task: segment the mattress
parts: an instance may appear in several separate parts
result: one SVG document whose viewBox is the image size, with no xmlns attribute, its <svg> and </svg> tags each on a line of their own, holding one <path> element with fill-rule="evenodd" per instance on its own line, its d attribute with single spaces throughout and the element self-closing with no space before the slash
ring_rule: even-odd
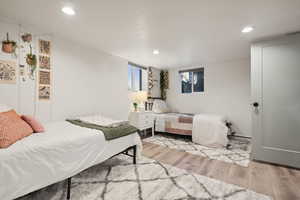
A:
<svg viewBox="0 0 300 200">
<path fill-rule="evenodd" d="M 193 115 L 191 114 L 177 113 L 162 113 L 160 114 L 154 114 L 155 120 L 155 131 L 162 132 L 166 132 L 175 134 L 188 135 L 192 135 L 193 121 Z"/>
<path fill-rule="evenodd" d="M 0 194 L 1 200 L 10 200 L 24 195 L 31 192 L 68 178 L 75 175 L 84 170 L 103 161 L 133 145 L 141 145 L 140 139 L 137 133 L 126 136 L 110 141 L 106 141 L 103 134 L 96 130 L 79 127 L 64 121 L 59 122 L 53 122 L 45 125 L 46 132 L 32 135 L 21 140 L 6 149 L 0 149 Z"/>
</svg>

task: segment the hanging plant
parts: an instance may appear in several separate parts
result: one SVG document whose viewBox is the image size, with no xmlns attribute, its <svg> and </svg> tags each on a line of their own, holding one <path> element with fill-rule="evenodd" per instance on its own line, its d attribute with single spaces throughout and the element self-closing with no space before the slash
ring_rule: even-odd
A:
<svg viewBox="0 0 300 200">
<path fill-rule="evenodd" d="M 17 46 L 17 43 L 15 41 L 11 40 L 9 40 L 9 33 L 7 33 L 6 36 L 6 40 L 2 41 L 2 51 L 6 53 L 12 54 L 15 53 L 15 50 Z"/>
<path fill-rule="evenodd" d="M 32 34 L 28 33 L 26 33 L 21 36 L 21 37 L 23 41 L 24 42 L 28 42 L 29 44 L 32 40 Z"/>
<path fill-rule="evenodd" d="M 36 55 L 32 54 L 32 47 L 30 44 L 30 52 L 31 53 L 27 54 L 26 59 L 27 64 L 31 66 L 36 66 L 37 62 Z"/>
<path fill-rule="evenodd" d="M 37 63 L 37 59 L 35 54 L 32 54 L 32 47 L 30 44 L 30 52 L 31 53 L 27 54 L 26 59 L 26 63 L 29 65 L 31 69 L 30 70 L 31 76 L 33 79 L 34 73 L 34 72 L 36 69 Z"/>
<path fill-rule="evenodd" d="M 148 87 L 149 91 L 154 87 L 153 78 L 153 74 L 152 69 L 153 68 L 149 67 L 148 72 Z"/>
<path fill-rule="evenodd" d="M 165 73 L 166 72 L 162 71 L 160 73 L 160 82 L 161 98 L 164 100 L 166 100 L 166 93 L 167 85 L 165 77 Z"/>
</svg>

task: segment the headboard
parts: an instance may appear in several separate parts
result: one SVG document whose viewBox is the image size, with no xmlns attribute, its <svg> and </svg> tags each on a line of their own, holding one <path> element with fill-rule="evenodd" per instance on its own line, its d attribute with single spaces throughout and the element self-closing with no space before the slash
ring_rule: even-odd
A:
<svg viewBox="0 0 300 200">
<path fill-rule="evenodd" d="M 160 97 L 148 97 L 148 100 L 150 100 L 150 102 L 148 101 L 149 102 L 145 102 L 145 110 L 147 110 L 152 111 L 153 103 L 154 100 L 164 100 Z"/>
</svg>

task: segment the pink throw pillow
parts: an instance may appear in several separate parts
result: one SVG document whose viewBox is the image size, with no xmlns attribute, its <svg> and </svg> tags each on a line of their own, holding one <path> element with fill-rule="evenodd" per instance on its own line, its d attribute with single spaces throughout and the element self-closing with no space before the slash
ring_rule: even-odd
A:
<svg viewBox="0 0 300 200">
<path fill-rule="evenodd" d="M 14 110 L 10 110 L 10 111 L 0 113 L 0 148 L 6 148 L 20 140 L 32 134 L 33 132 L 32 128 L 23 120 L 21 118 Z"/>
<path fill-rule="evenodd" d="M 35 133 L 40 133 L 45 132 L 44 126 L 38 121 L 33 117 L 28 115 L 22 115 L 21 117 L 26 123 L 30 125 L 34 132 Z"/>
</svg>

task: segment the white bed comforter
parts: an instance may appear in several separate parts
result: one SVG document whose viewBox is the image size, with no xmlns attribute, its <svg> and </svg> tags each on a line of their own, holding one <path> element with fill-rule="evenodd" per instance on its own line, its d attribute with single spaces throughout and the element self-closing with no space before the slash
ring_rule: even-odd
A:
<svg viewBox="0 0 300 200">
<path fill-rule="evenodd" d="M 222 116 L 206 114 L 196 114 L 193 119 L 192 140 L 195 143 L 207 146 L 217 145 L 226 146 L 228 142 L 227 133 L 228 133 L 228 129 L 225 124 L 226 119 Z"/>
<path fill-rule="evenodd" d="M 136 145 L 141 146 L 141 140 L 137 133 L 133 134 L 109 141 L 106 141 L 103 134 L 96 130 L 88 129 L 79 127 L 63 121 L 50 123 L 45 125 L 46 132 L 32 135 L 19 141 L 6 149 L 0 149 L 0 200 L 10 200 L 21 196 L 54 183 L 61 181 L 107 159 L 131 146 Z"/>
</svg>

